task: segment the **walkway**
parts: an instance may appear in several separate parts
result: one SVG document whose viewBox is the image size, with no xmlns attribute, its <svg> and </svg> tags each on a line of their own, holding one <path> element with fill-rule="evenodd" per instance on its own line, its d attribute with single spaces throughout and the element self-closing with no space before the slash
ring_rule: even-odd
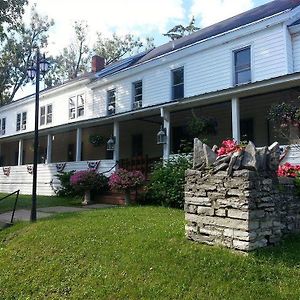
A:
<svg viewBox="0 0 300 300">
<path fill-rule="evenodd" d="M 58 213 L 75 212 L 81 212 L 90 210 L 95 209 L 99 209 L 110 208 L 115 207 L 115 205 L 101 204 L 91 204 L 93 205 L 89 205 L 86 207 L 76 207 L 58 206 L 41 208 L 37 208 L 37 218 L 39 219 L 49 217 Z M 15 211 L 15 214 L 14 221 L 29 221 L 30 219 L 30 210 L 24 209 L 20 209 Z M 0 214 L 0 228 L 4 227 L 4 224 L 9 223 L 10 223 L 12 212 L 10 211 Z"/>
</svg>

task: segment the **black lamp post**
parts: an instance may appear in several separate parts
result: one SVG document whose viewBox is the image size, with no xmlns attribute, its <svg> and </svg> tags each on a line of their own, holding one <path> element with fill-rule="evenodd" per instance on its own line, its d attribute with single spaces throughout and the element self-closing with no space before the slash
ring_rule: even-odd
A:
<svg viewBox="0 0 300 300">
<path fill-rule="evenodd" d="M 39 49 L 37 49 L 36 54 L 36 59 L 35 64 L 32 62 L 32 66 L 27 69 L 27 75 L 32 81 L 35 77 L 35 85 L 36 89 L 35 94 L 35 119 L 34 142 L 34 147 L 33 170 L 33 174 L 32 197 L 32 204 L 30 220 L 34 222 L 37 218 L 36 206 L 37 182 L 37 172 L 38 154 L 39 134 L 38 130 L 39 114 L 39 96 L 40 88 L 39 84 L 40 80 L 40 74 L 45 75 L 49 68 L 49 62 L 45 58 L 45 54 L 41 59 Z"/>
</svg>

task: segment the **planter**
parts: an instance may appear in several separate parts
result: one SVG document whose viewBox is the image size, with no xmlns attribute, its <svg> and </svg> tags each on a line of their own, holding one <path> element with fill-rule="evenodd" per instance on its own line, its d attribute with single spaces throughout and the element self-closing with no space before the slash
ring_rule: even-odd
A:
<svg viewBox="0 0 300 300">
<path fill-rule="evenodd" d="M 91 203 L 91 194 L 90 190 L 86 191 L 85 191 L 84 195 L 84 199 L 82 203 L 82 205 L 87 205 Z"/>
</svg>

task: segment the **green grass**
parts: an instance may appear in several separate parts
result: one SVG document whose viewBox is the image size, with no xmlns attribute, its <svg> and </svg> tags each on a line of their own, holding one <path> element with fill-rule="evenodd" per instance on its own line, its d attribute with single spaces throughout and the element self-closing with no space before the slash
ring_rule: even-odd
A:
<svg viewBox="0 0 300 300">
<path fill-rule="evenodd" d="M 37 207 L 39 208 L 43 207 L 60 206 L 79 206 L 81 202 L 81 198 L 72 198 L 52 196 L 37 196 Z M 0 201 L 0 213 L 12 210 L 13 208 L 16 195 L 13 195 L 2 201 Z M 18 200 L 17 209 L 30 209 L 31 207 L 32 196 L 30 195 L 20 195 Z M 0 193 L 0 199 L 3 197 L 7 195 L 7 194 Z"/>
<path fill-rule="evenodd" d="M 182 211 L 157 207 L 132 207 L 109 209 L 58 215 L 54 218 L 40 221 L 34 224 L 20 223 L 0 233 L 0 299 L 300 299 L 300 236 L 289 237 L 282 245 L 257 252 L 246 257 L 221 248 L 202 245 L 187 241 L 184 235 L 184 215 Z"/>
</svg>

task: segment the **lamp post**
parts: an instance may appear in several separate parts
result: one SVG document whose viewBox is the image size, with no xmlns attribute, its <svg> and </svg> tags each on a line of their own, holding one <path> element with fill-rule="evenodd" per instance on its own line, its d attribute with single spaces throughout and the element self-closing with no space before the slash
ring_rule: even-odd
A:
<svg viewBox="0 0 300 300">
<path fill-rule="evenodd" d="M 37 172 L 38 154 L 39 134 L 38 130 L 39 114 L 39 97 L 40 87 L 39 83 L 41 78 L 40 79 L 40 74 L 44 75 L 48 70 L 49 66 L 49 62 L 45 58 L 45 54 L 41 59 L 39 49 L 37 49 L 36 54 L 36 59 L 35 64 L 32 62 L 32 66 L 27 69 L 27 75 L 32 81 L 35 77 L 35 118 L 34 141 L 34 148 L 33 169 L 33 173 L 32 196 L 32 203 L 30 219 L 33 222 L 35 222 L 37 218 L 36 206 L 37 192 Z"/>
</svg>

